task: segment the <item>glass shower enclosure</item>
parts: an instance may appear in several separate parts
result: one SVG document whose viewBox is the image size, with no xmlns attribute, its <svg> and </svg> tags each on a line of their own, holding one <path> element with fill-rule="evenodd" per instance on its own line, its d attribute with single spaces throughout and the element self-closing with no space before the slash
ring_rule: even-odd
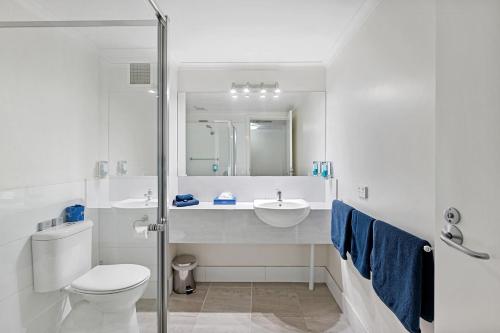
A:
<svg viewBox="0 0 500 333">
<path fill-rule="evenodd" d="M 153 0 L 147 0 L 145 12 L 150 12 L 150 18 L 145 20 L 108 20 L 66 19 L 35 21 L 0 21 L 0 34 L 6 43 L 0 52 L 4 68 L 9 68 L 20 77 L 29 78 L 20 83 L 15 74 L 4 78 L 10 87 L 1 94 L 3 118 L 9 120 L 9 112 L 26 113 L 25 120 L 9 139 L 21 155 L 33 163 L 30 167 L 49 170 L 55 166 L 65 165 L 70 176 L 85 174 L 86 215 L 94 220 L 93 241 L 93 265 L 102 264 L 136 263 L 150 268 L 152 275 L 145 297 L 156 299 L 156 324 L 158 333 L 167 332 L 168 277 L 167 180 L 167 130 L 168 126 L 167 61 L 167 36 L 168 20 Z M 157 205 L 139 212 L 120 210 L 114 206 L 114 202 L 142 196 L 143 192 L 157 198 Z M 144 238 L 133 235 L 137 219 L 142 221 L 152 237 Z M 55 173 L 40 176 L 48 183 L 57 181 L 59 174 Z M 28 141 L 23 133 L 39 135 L 39 140 Z M 135 259 L 126 253 L 135 253 L 139 248 L 142 254 Z M 48 146 L 54 147 L 57 153 L 47 154 Z M 59 129 L 54 132 L 44 131 L 44 127 Z M 16 166 L 7 165 L 6 172 Z M 23 90 L 27 94 L 18 98 Z"/>
</svg>

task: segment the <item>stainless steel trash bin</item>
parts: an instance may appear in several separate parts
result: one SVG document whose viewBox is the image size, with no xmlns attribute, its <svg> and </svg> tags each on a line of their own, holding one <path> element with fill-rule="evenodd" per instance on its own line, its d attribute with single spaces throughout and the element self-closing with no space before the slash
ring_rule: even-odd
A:
<svg viewBox="0 0 500 333">
<path fill-rule="evenodd" d="M 182 294 L 190 294 L 194 292 L 196 288 L 196 283 L 194 277 L 194 269 L 197 265 L 196 257 L 192 255 L 183 254 L 175 257 L 172 262 L 173 274 L 173 289 L 175 293 Z"/>
</svg>

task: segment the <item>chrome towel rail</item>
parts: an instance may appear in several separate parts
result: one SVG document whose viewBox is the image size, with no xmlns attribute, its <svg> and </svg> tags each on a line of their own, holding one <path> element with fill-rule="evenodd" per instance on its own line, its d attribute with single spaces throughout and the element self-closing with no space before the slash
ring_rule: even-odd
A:
<svg viewBox="0 0 500 333">
<path fill-rule="evenodd" d="M 190 160 L 193 161 L 204 161 L 202 160 L 211 161 L 219 161 L 219 158 L 196 158 L 190 157 Z"/>
</svg>

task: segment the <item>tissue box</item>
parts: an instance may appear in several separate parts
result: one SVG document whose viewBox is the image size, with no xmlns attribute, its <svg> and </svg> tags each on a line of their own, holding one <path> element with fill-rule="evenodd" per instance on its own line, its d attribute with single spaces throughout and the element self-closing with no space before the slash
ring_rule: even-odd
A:
<svg viewBox="0 0 500 333">
<path fill-rule="evenodd" d="M 218 198 L 214 198 L 213 203 L 215 205 L 235 205 L 236 203 L 236 197 L 234 197 L 230 199 L 221 199 L 217 197 Z"/>
</svg>

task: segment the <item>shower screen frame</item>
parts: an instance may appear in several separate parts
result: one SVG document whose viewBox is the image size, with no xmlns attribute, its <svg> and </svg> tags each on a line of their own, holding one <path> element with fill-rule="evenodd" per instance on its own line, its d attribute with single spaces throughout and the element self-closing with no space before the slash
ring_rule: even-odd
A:
<svg viewBox="0 0 500 333">
<path fill-rule="evenodd" d="M 168 165 L 167 161 L 168 151 L 168 137 L 167 133 L 168 123 L 168 79 L 167 75 L 168 71 L 167 41 L 168 27 L 168 17 L 162 13 L 159 7 L 154 0 L 146 0 L 153 9 L 157 20 L 85 20 L 63 21 L 0 21 L 0 28 L 57 28 L 102 27 L 157 27 L 157 44 L 158 68 L 157 85 L 158 89 L 157 112 L 157 166 L 158 188 L 158 204 L 156 224 L 149 225 L 148 230 L 157 232 L 157 263 L 158 267 L 157 280 L 157 333 L 167 333 L 168 309 L 168 283 L 166 273 L 168 254 L 168 231 L 167 216 L 168 212 L 167 199 L 167 185 Z"/>
</svg>

